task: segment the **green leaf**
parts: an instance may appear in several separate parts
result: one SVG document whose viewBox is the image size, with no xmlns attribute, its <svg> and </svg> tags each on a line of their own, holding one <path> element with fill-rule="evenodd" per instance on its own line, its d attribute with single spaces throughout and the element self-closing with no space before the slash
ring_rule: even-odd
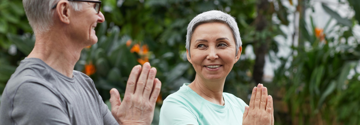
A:
<svg viewBox="0 0 360 125">
<path fill-rule="evenodd" d="M 6 11 L 2 13 L 2 17 L 1 18 L 6 20 L 12 23 L 16 23 L 15 24 L 19 22 L 19 18 L 17 17 L 15 16 L 17 15 L 11 14 L 11 13 L 7 11 L 6 10 L 2 10 L 2 11 Z"/>
<path fill-rule="evenodd" d="M 188 63 L 181 63 L 177 65 L 176 66 L 176 67 L 172 69 L 168 74 L 167 72 L 168 76 L 166 81 L 168 82 L 166 83 L 173 83 L 175 79 L 179 78 L 179 76 L 180 76 L 188 69 L 189 65 Z"/>
<path fill-rule="evenodd" d="M 105 35 L 107 27 L 107 22 L 106 21 L 100 24 L 99 25 L 97 28 L 97 33 L 96 31 L 97 36 L 101 36 Z"/>
<path fill-rule="evenodd" d="M 1 64 L 0 67 L 0 82 L 6 82 L 11 76 L 15 71 L 16 69 L 16 67 L 9 65 L 5 64 Z"/>
<path fill-rule="evenodd" d="M 99 74 L 103 76 L 107 76 L 110 68 L 109 67 L 108 62 L 103 58 L 101 58 L 97 60 L 96 63 L 96 69 Z"/>
<path fill-rule="evenodd" d="M 8 25 L 6 21 L 5 20 L 1 20 L 0 18 L 0 33 L 4 33 L 5 34 L 6 33 L 8 29 Z"/>
<path fill-rule="evenodd" d="M 342 68 L 341 72 L 337 80 L 337 89 L 340 90 L 342 89 L 344 84 L 345 84 L 345 82 L 347 79 L 347 77 L 350 72 L 352 65 L 351 67 L 351 63 L 345 63 L 345 64 Z"/>
<path fill-rule="evenodd" d="M 360 22 L 360 1 L 358 0 L 348 0 L 349 4 L 353 9 L 355 12 L 355 18 L 358 22 L 359 24 Z"/>
<path fill-rule="evenodd" d="M 110 82 L 114 82 L 115 83 L 121 81 L 121 74 L 119 69 L 115 67 L 111 69 L 107 77 L 107 78 Z"/>
<path fill-rule="evenodd" d="M 336 82 L 332 81 L 323 94 L 321 95 L 317 108 L 320 109 L 323 103 L 326 98 L 327 97 L 334 91 L 336 86 Z"/>
<path fill-rule="evenodd" d="M 28 55 L 32 50 L 34 46 L 35 42 L 33 39 L 27 38 L 24 37 L 11 34 L 7 34 L 8 39 L 14 43 L 20 51 L 24 53 L 26 55 Z"/>
<path fill-rule="evenodd" d="M 343 18 L 336 12 L 329 8 L 326 4 L 323 3 L 321 4 L 324 10 L 330 15 L 337 20 L 337 22 L 343 25 L 350 27 L 352 27 L 352 23 L 349 19 Z"/>
</svg>

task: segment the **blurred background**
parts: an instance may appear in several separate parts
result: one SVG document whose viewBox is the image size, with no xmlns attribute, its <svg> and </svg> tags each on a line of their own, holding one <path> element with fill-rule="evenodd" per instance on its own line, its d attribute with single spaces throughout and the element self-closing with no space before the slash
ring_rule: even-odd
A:
<svg viewBox="0 0 360 125">
<path fill-rule="evenodd" d="M 248 103 L 252 87 L 259 83 L 263 83 L 269 90 L 274 99 L 275 113 L 275 124 L 280 125 L 336 124 L 353 125 L 360 124 L 360 25 L 360 0 L 354 0 L 102 0 L 101 12 L 105 15 L 106 22 L 98 25 L 96 29 L 99 42 L 84 49 L 75 69 L 83 72 L 90 76 L 94 81 L 105 102 L 109 104 L 109 92 L 110 88 L 116 88 L 123 94 L 129 73 L 133 66 L 149 61 L 158 71 L 157 76 L 163 84 L 160 96 L 158 98 L 153 123 L 154 125 L 158 123 L 159 110 L 163 100 L 170 94 L 178 90 L 183 83 L 189 83 L 194 79 L 195 73 L 190 63 L 186 59 L 185 39 L 187 25 L 193 17 L 202 12 L 215 9 L 227 12 L 235 18 L 239 27 L 243 44 L 243 50 L 241 58 L 234 66 L 227 78 L 224 91 L 234 94 Z M 21 0 L 0 0 L 0 94 L 2 93 L 7 81 L 15 70 L 21 60 L 31 51 L 35 41 L 32 30 L 28 23 Z"/>
</svg>

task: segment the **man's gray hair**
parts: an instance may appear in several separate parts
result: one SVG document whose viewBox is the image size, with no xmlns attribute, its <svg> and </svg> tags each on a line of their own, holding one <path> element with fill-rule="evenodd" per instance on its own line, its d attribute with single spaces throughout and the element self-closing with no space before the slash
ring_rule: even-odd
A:
<svg viewBox="0 0 360 125">
<path fill-rule="evenodd" d="M 236 22 L 234 18 L 228 14 L 221 11 L 215 10 L 211 10 L 202 13 L 193 18 L 190 23 L 189 23 L 187 28 L 186 43 L 186 48 L 189 52 L 190 54 L 190 45 L 191 39 L 193 32 L 198 25 L 209 22 L 222 22 L 226 24 L 231 28 L 234 38 L 236 46 L 236 56 L 238 53 L 239 47 L 242 46 L 242 43 L 240 35 L 239 29 Z"/>
<path fill-rule="evenodd" d="M 52 26 L 54 21 L 53 20 L 53 15 L 55 11 L 51 8 L 61 0 L 23 0 L 23 6 L 29 22 L 30 24 L 33 29 L 34 33 L 40 33 L 45 32 L 49 30 L 50 26 Z M 81 10 L 81 6 L 82 7 L 80 2 L 75 2 L 69 1 L 73 8 L 77 11 Z"/>
</svg>

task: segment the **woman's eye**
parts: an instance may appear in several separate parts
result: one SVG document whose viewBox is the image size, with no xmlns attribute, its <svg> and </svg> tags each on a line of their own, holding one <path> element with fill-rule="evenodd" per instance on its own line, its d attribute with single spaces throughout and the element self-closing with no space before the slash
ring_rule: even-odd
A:
<svg viewBox="0 0 360 125">
<path fill-rule="evenodd" d="M 218 44 L 218 47 L 226 47 L 228 45 L 225 43 L 222 43 Z"/>
<path fill-rule="evenodd" d="M 197 44 L 197 48 L 202 48 L 207 47 L 203 44 L 199 44 L 198 46 Z"/>
</svg>

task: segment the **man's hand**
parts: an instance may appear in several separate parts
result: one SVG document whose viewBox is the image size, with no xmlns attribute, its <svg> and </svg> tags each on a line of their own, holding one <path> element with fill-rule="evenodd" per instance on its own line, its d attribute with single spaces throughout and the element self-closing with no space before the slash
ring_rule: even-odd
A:
<svg viewBox="0 0 360 125">
<path fill-rule="evenodd" d="M 252 92 L 250 103 L 249 106 L 251 107 L 245 107 L 245 111 L 243 115 L 243 125 L 274 125 L 273 106 L 273 102 L 272 98 L 267 92 L 267 88 L 262 85 L 263 84 L 258 84 L 258 87 L 254 87 L 253 91 Z"/>
<path fill-rule="evenodd" d="M 121 103 L 119 92 L 115 89 L 110 90 L 111 98 L 110 97 L 111 108 L 112 115 L 113 115 L 120 125 L 124 125 L 128 124 L 133 125 L 139 124 L 144 125 L 150 125 L 153 119 L 153 116 L 156 100 L 160 92 L 161 84 L 160 80 L 155 77 L 157 72 L 155 68 L 151 68 L 150 63 L 145 63 L 142 69 L 139 65 L 134 67 L 132 70 L 128 80 L 124 98 Z"/>
</svg>

